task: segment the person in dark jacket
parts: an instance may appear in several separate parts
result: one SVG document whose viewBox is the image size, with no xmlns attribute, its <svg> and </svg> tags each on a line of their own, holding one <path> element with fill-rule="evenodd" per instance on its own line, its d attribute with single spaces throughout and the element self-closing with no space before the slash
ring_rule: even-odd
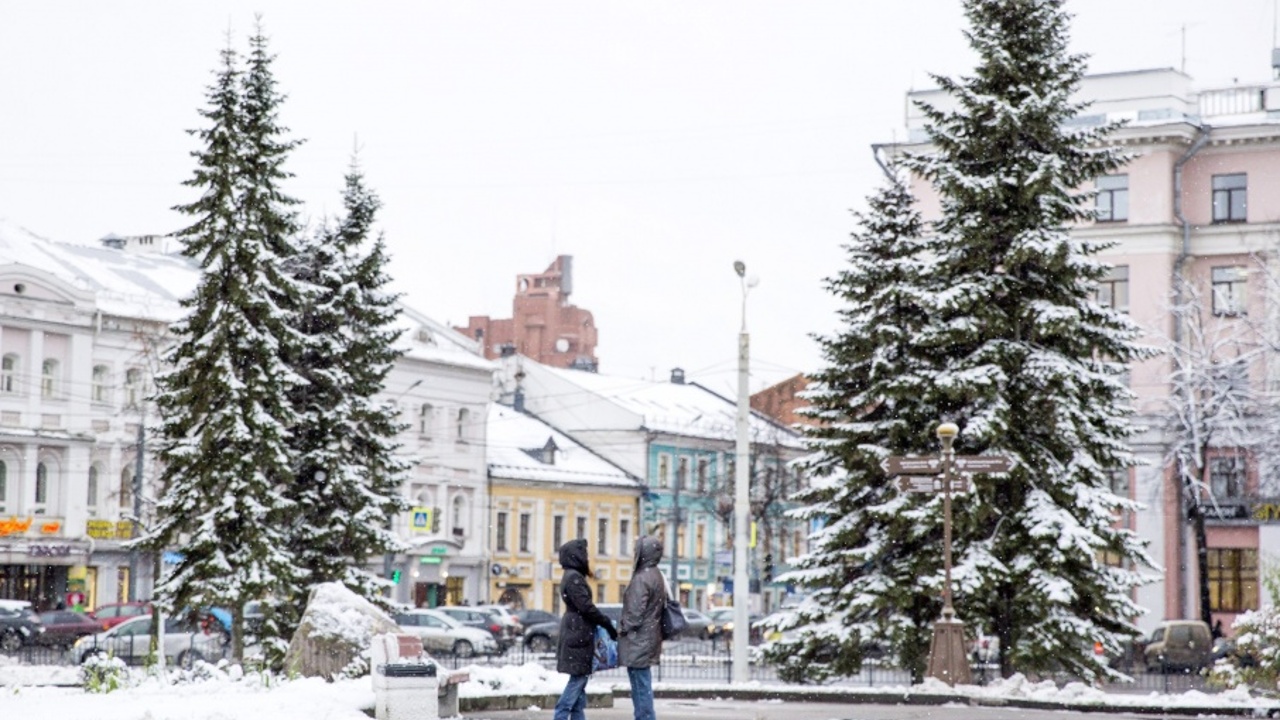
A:
<svg viewBox="0 0 1280 720">
<path fill-rule="evenodd" d="M 565 610 L 561 620 L 557 657 L 557 671 L 568 674 L 570 678 L 555 707 L 553 720 L 585 720 L 586 693 L 585 688 L 593 669 L 595 631 L 597 626 L 604 627 L 611 638 L 617 640 L 617 632 L 611 620 L 598 609 L 593 601 L 591 589 L 585 578 L 591 575 L 587 554 L 588 545 L 586 539 L 573 539 L 562 545 L 559 551 L 560 563 L 563 569 L 560 592 Z"/>
<path fill-rule="evenodd" d="M 643 536 L 636 543 L 634 572 L 624 594 L 624 601 L 619 623 L 619 664 L 627 667 L 635 720 L 655 720 L 651 672 L 650 667 L 660 663 L 662 647 L 661 617 L 668 597 L 665 581 L 658 567 L 664 551 L 662 540 L 651 536 Z"/>
</svg>

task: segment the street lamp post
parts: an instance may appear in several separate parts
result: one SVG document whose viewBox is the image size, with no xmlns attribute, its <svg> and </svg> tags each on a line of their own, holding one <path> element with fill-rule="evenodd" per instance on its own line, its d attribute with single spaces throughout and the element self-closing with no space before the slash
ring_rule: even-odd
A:
<svg viewBox="0 0 1280 720">
<path fill-rule="evenodd" d="M 749 681 L 748 651 L 749 647 L 749 583 L 747 563 L 748 557 L 749 489 L 748 485 L 749 449 L 748 423 L 749 415 L 749 339 L 746 322 L 746 297 L 755 280 L 747 280 L 745 276 L 745 263 L 735 260 L 733 268 L 740 279 L 742 291 L 741 326 L 738 345 L 738 389 L 736 423 L 735 495 L 734 506 L 734 617 L 732 667 L 732 680 L 736 683 Z"/>
<path fill-rule="evenodd" d="M 956 618 L 952 600 L 952 523 L 951 500 L 955 461 L 953 443 L 959 429 L 954 423 L 941 423 L 935 432 L 942 445 L 944 536 L 944 578 L 942 618 L 935 623 L 929 660 L 928 676 L 940 679 L 950 685 L 971 683 L 971 674 L 965 653 L 963 623 Z"/>
</svg>

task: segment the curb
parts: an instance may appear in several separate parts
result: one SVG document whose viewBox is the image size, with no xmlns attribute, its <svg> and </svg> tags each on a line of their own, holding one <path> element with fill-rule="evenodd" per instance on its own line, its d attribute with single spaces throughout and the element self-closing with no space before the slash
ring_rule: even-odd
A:
<svg viewBox="0 0 1280 720">
<path fill-rule="evenodd" d="M 752 701 L 818 702 L 858 704 L 936 706 L 947 704 L 959 704 L 980 707 L 1002 707 L 1022 709 L 1068 711 L 1082 713 L 1121 713 L 1195 717 L 1212 715 L 1263 718 L 1280 718 L 1280 704 L 1268 706 L 1233 706 L 1139 705 L 1096 703 L 1080 703 L 1011 698 L 976 697 L 959 694 L 864 692 L 814 692 L 779 688 L 773 689 L 760 689 L 710 690 L 703 688 L 671 688 L 654 689 L 654 698 L 683 699 L 706 699 L 710 698 Z M 630 690 L 624 686 L 613 690 L 613 698 L 630 698 Z"/>
</svg>

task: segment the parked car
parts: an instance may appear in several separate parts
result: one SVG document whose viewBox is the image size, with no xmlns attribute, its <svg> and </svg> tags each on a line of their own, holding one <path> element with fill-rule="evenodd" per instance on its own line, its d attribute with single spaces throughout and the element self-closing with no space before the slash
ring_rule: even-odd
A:
<svg viewBox="0 0 1280 720">
<path fill-rule="evenodd" d="M 540 653 L 554 652 L 558 645 L 560 626 L 560 620 L 537 623 L 527 626 L 523 640 L 524 647 L 531 652 Z"/>
<path fill-rule="evenodd" d="M 503 636 L 508 639 L 508 646 L 513 644 L 524 634 L 524 625 L 507 606 L 495 604 L 475 606 L 475 609 L 495 614 L 503 625 Z"/>
<path fill-rule="evenodd" d="M 102 632 L 81 637 L 72 645 L 71 652 L 74 661 L 82 664 L 94 655 L 107 654 L 117 657 L 130 664 L 141 664 L 150 653 L 150 640 L 152 616 L 148 614 L 129 618 Z M 226 649 L 223 633 L 206 634 L 197 625 L 183 618 L 165 618 L 162 646 L 167 660 L 180 667 L 189 668 L 201 660 L 212 662 L 223 657 Z"/>
<path fill-rule="evenodd" d="M 475 628 L 465 626 L 448 615 L 429 609 L 418 609 L 395 615 L 394 619 L 404 632 L 418 636 L 422 640 L 424 648 L 428 652 L 446 653 L 465 658 L 479 654 L 492 655 L 500 653 L 498 644 L 489 632 Z"/>
<path fill-rule="evenodd" d="M 39 640 L 40 644 L 69 648 L 81 637 L 95 634 L 103 630 L 101 623 L 85 614 L 69 610 L 55 610 L 39 614 L 39 618 L 44 627 L 44 631 Z"/>
<path fill-rule="evenodd" d="M 1144 661 L 1149 672 L 1162 672 L 1170 670 L 1200 670 L 1210 664 L 1213 650 L 1213 640 L 1209 626 L 1202 621 L 1186 620 L 1173 620 L 1160 623 L 1149 638 L 1143 650 Z"/>
<path fill-rule="evenodd" d="M 527 609 L 518 610 L 515 615 L 525 629 L 525 633 L 527 638 L 529 628 L 534 625 L 542 623 L 553 622 L 559 622 L 560 617 L 554 613 L 537 609 Z"/>
<path fill-rule="evenodd" d="M 717 628 L 709 635 L 714 639 L 724 639 L 727 643 L 732 641 L 734 625 L 734 607 L 721 607 L 709 610 L 707 616 Z M 749 615 L 749 643 L 756 644 L 762 642 L 764 634 L 760 622 L 765 616 L 753 613 Z"/>
<path fill-rule="evenodd" d="M 500 650 L 504 651 L 515 643 L 515 639 L 506 630 L 506 626 L 497 615 L 483 608 L 477 608 L 453 606 L 442 606 L 434 609 L 458 621 L 464 625 L 482 630 L 491 634 L 499 646 Z"/>
<path fill-rule="evenodd" d="M 710 639 L 715 631 L 717 624 L 707 616 L 698 611 L 691 608 L 682 608 L 683 614 L 689 626 L 681 636 L 688 637 L 695 637 L 701 639 Z"/>
<path fill-rule="evenodd" d="M 134 602 L 116 603 L 102 605 L 87 614 L 99 622 L 100 626 L 105 630 L 122 623 L 131 618 L 152 614 L 152 608 L 150 603 L 135 601 Z"/>
<path fill-rule="evenodd" d="M 35 612 L 30 602 L 19 600 L 0 600 L 0 651 L 13 652 L 24 646 L 38 643 L 44 631 L 43 623 Z"/>
</svg>

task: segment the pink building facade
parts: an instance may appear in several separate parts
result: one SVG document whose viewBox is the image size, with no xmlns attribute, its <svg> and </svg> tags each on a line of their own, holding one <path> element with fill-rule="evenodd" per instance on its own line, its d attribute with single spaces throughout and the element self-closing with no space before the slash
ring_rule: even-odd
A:
<svg viewBox="0 0 1280 720">
<path fill-rule="evenodd" d="M 1201 301 L 1203 334 L 1219 345 L 1218 354 L 1280 346 L 1280 83 L 1197 90 L 1187 75 L 1165 68 L 1085 77 L 1077 97 L 1092 103 L 1079 123 L 1129 121 L 1112 139 L 1132 157 L 1124 167 L 1096 182 L 1098 220 L 1075 228 L 1073 232 L 1115 243 L 1100 259 L 1114 265 L 1110 277 L 1100 285 L 1098 300 L 1128 313 L 1144 331 L 1142 342 L 1166 351 L 1131 367 L 1130 381 L 1142 430 L 1133 447 L 1144 464 L 1117 481 L 1115 489 L 1143 503 L 1143 510 L 1119 519 L 1149 541 L 1151 554 L 1162 566 L 1154 582 L 1137 590 L 1136 600 L 1150 612 L 1136 621 L 1145 631 L 1163 619 L 1199 617 L 1196 550 L 1185 497 L 1167 457 L 1170 446 L 1172 348 L 1193 351 L 1188 327 L 1175 328 L 1176 278 L 1184 278 Z M 1260 580 L 1280 554 L 1280 481 L 1253 453 L 1225 442 L 1210 448 L 1204 473 L 1205 501 L 1214 509 L 1207 525 L 1211 611 L 1228 631 L 1239 612 L 1258 607 L 1265 595 Z M 1280 354 L 1257 351 L 1244 380 L 1260 399 L 1280 386 Z M 913 104 L 907 119 L 910 143 L 879 147 L 890 154 L 927 151 L 923 117 Z M 939 218 L 939 200 L 927 181 L 916 179 L 913 189 L 927 221 Z M 951 107 L 950 99 L 938 90 L 908 94 L 941 109 Z"/>
</svg>

